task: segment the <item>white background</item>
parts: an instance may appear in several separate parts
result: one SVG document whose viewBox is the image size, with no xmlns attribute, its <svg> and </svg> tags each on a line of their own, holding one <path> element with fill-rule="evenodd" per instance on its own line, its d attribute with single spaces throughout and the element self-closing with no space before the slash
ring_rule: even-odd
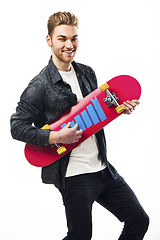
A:
<svg viewBox="0 0 160 240">
<path fill-rule="evenodd" d="M 49 16 L 56 11 L 70 11 L 77 15 L 80 21 L 79 30 L 80 47 L 75 61 L 90 65 L 95 71 L 100 85 L 116 75 L 128 74 L 136 78 L 142 86 L 141 104 L 131 116 L 124 115 L 105 127 L 108 149 L 108 158 L 133 189 L 152 221 L 144 240 L 160 240 L 160 230 L 159 226 L 160 220 L 160 147 L 159 143 L 160 129 L 159 125 L 160 119 L 159 107 L 160 77 L 160 6 L 158 0 L 114 0 L 98 1 L 88 0 L 83 1 L 67 0 L 47 0 L 43 1 L 35 0 L 22 1 L 18 0 L 11 1 L 6 0 L 0 8 L 0 20 L 1 42 L 0 46 L 1 70 L 1 92 L 0 96 L 1 112 L 1 130 L 0 197 L 0 239 L 7 240 L 29 240 L 36 239 L 61 240 L 67 233 L 64 210 L 59 192 L 51 185 L 41 184 L 41 169 L 32 166 L 26 161 L 23 153 L 24 143 L 13 140 L 10 135 L 10 116 L 15 111 L 16 105 L 22 92 L 29 82 L 48 62 L 51 53 L 46 43 L 45 38 L 47 34 L 47 21 Z M 123 226 L 114 216 L 95 203 L 93 209 L 93 240 L 105 239 L 116 240 L 120 234 Z"/>
</svg>

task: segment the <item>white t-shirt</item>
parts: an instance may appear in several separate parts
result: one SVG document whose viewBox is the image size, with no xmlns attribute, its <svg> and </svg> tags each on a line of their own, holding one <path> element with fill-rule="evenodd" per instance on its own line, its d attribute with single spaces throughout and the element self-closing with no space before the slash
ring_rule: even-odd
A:
<svg viewBox="0 0 160 240">
<path fill-rule="evenodd" d="M 97 141 L 95 135 L 94 135 L 89 138 L 83 142 L 74 149 L 72 151 L 70 156 L 69 163 L 67 168 L 66 177 L 68 177 L 86 173 L 98 172 L 106 168 L 106 165 L 101 163 L 100 159 L 98 159 L 98 152 Z M 83 98 L 78 81 L 76 74 L 72 65 L 71 66 L 71 71 L 66 72 L 64 71 L 59 71 L 59 72 L 62 77 L 62 79 L 70 85 L 73 93 L 77 95 L 78 102 L 79 101 Z"/>
</svg>

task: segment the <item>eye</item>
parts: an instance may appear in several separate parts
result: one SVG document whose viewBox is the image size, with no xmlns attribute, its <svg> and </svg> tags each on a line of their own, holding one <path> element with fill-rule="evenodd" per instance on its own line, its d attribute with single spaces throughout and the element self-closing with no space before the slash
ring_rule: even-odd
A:
<svg viewBox="0 0 160 240">
<path fill-rule="evenodd" d="M 58 40 L 62 42 L 65 42 L 65 38 L 59 38 Z"/>
<path fill-rule="evenodd" d="M 72 38 L 72 41 L 76 41 L 75 42 L 79 40 L 77 39 L 79 38 L 76 37 Z"/>
</svg>

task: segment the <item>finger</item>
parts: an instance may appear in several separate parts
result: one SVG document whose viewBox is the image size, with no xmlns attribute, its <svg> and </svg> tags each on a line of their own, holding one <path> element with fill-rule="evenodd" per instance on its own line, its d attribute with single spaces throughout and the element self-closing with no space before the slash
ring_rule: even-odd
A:
<svg viewBox="0 0 160 240">
<path fill-rule="evenodd" d="M 125 110 L 128 111 L 132 112 L 133 110 L 133 106 L 130 104 L 126 102 L 124 102 L 123 105 L 125 106 Z"/>
<path fill-rule="evenodd" d="M 140 104 L 141 103 L 137 100 L 133 100 L 131 101 L 126 101 L 133 107 L 133 111 L 136 107 L 136 106 Z"/>
<path fill-rule="evenodd" d="M 76 131 L 78 127 L 78 124 L 77 123 L 71 128 Z"/>
<path fill-rule="evenodd" d="M 72 141 L 72 143 L 78 142 L 81 137 L 82 136 L 79 136 L 75 137 Z"/>
<path fill-rule="evenodd" d="M 127 100 L 126 102 L 132 105 L 132 104 L 135 105 L 136 103 L 136 105 L 140 104 L 139 100 L 133 100 L 131 101 Z"/>
<path fill-rule="evenodd" d="M 131 114 L 133 110 L 130 110 L 129 107 L 128 108 L 126 103 L 123 103 L 123 104 L 125 108 L 124 114 L 128 114 L 127 115 Z"/>
<path fill-rule="evenodd" d="M 75 137 L 77 138 L 75 138 L 78 142 L 82 136 L 82 134 L 81 134 Z"/>
<path fill-rule="evenodd" d="M 76 130 L 76 135 L 81 135 L 83 133 L 82 129 L 79 129 L 79 127 L 77 123 L 76 123 L 74 127 L 72 128 L 75 132 Z"/>
<path fill-rule="evenodd" d="M 125 109 L 124 114 L 130 115 L 132 113 L 129 109 Z"/>
<path fill-rule="evenodd" d="M 80 135 L 75 138 L 77 140 L 79 140 L 81 137 L 81 135 Z"/>
<path fill-rule="evenodd" d="M 79 140 L 80 139 L 82 135 L 80 134 L 81 135 L 77 135 L 76 134 L 75 139 Z"/>
<path fill-rule="evenodd" d="M 68 122 L 66 126 L 63 128 L 69 128 L 71 126 L 71 122 Z"/>
<path fill-rule="evenodd" d="M 136 103 L 138 106 L 140 104 L 139 100 L 132 100 L 132 102 Z"/>
<path fill-rule="evenodd" d="M 82 134 L 83 133 L 82 129 L 80 129 L 76 131 L 77 135 L 77 136 Z"/>
<path fill-rule="evenodd" d="M 131 106 L 130 109 L 132 106 L 133 111 L 137 105 L 134 101 L 127 101 L 127 103 Z"/>
</svg>

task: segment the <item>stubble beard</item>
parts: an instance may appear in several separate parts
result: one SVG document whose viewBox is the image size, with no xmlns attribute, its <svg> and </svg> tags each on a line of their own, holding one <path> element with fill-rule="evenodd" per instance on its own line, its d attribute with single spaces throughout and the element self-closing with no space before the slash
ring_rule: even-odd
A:
<svg viewBox="0 0 160 240">
<path fill-rule="evenodd" d="M 75 49 L 74 54 L 72 58 L 70 60 L 68 57 L 68 59 L 63 56 L 63 52 L 62 51 L 60 55 L 60 53 L 56 51 L 52 48 L 52 51 L 58 60 L 63 63 L 69 63 L 73 62 L 75 55 L 76 51 Z"/>
</svg>

